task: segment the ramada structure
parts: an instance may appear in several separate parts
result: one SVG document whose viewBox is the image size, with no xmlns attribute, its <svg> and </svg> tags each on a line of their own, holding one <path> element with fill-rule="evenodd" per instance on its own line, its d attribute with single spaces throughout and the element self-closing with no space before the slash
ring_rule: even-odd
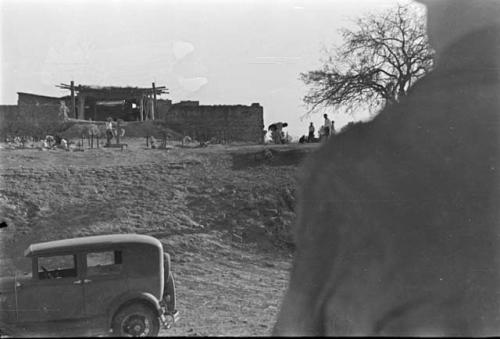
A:
<svg viewBox="0 0 500 339">
<path fill-rule="evenodd" d="M 182 101 L 175 103 L 167 99 L 161 99 L 160 96 L 169 93 L 165 86 L 156 86 L 153 82 L 151 88 L 129 87 L 75 85 L 72 80 L 70 84 L 61 84 L 56 86 L 70 92 L 68 96 L 58 97 L 52 97 L 28 93 L 18 92 L 18 105 L 0 105 L 0 126 L 5 134 L 12 122 L 31 124 L 38 126 L 61 122 L 64 117 L 60 114 L 62 103 L 69 108 L 67 116 L 71 120 L 91 120 L 96 122 L 104 121 L 109 117 L 115 120 L 132 121 L 139 122 L 143 121 L 160 120 L 173 130 L 201 141 L 214 139 L 254 143 L 262 143 L 264 139 L 263 107 L 257 103 L 249 105 L 200 105 L 198 101 Z"/>
<path fill-rule="evenodd" d="M 119 118 L 125 120 L 154 120 L 157 107 L 157 96 L 169 93 L 164 86 L 158 87 L 153 82 L 151 88 L 128 87 L 117 87 L 87 86 L 81 85 L 75 86 L 72 80 L 70 85 L 64 84 L 57 85 L 60 88 L 70 90 L 71 93 L 69 105 L 70 109 L 70 117 L 85 120 L 91 119 L 95 121 L 103 121 L 109 116 L 113 118 Z"/>
</svg>

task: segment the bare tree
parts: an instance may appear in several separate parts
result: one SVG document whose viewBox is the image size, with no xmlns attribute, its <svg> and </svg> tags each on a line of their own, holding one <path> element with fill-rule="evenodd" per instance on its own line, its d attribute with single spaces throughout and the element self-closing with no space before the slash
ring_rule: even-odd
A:
<svg viewBox="0 0 500 339">
<path fill-rule="evenodd" d="M 357 20 L 357 26 L 356 30 L 341 29 L 344 44 L 336 48 L 327 59 L 321 69 L 307 72 L 300 75 L 302 81 L 310 87 L 309 93 L 304 97 L 304 101 L 309 107 L 309 114 L 319 108 L 331 106 L 345 108 L 347 112 L 357 108 L 363 107 L 372 111 L 383 105 L 395 102 L 407 94 L 408 90 L 414 82 L 431 70 L 433 62 L 433 52 L 429 45 L 425 30 L 425 12 L 414 5 L 404 5 L 398 4 L 396 8 L 381 14 L 368 16 Z"/>
</svg>

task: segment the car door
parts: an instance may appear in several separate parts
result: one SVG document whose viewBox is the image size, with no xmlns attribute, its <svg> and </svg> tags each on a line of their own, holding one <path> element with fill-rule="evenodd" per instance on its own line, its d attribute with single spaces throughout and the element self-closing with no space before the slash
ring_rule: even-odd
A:
<svg viewBox="0 0 500 339">
<path fill-rule="evenodd" d="M 86 314 L 88 318 L 93 318 L 105 315 L 114 299 L 128 291 L 127 276 L 123 266 L 123 251 L 120 249 L 112 249 L 110 250 L 98 250 L 86 253 L 84 259 L 84 264 L 85 268 L 83 277 Z"/>
<path fill-rule="evenodd" d="M 77 320 L 85 317 L 83 286 L 81 278 L 81 265 L 77 254 L 62 254 L 58 255 L 35 257 L 33 265 L 33 279 L 16 286 L 18 309 L 17 317 L 19 322 L 39 322 L 67 320 Z"/>
</svg>

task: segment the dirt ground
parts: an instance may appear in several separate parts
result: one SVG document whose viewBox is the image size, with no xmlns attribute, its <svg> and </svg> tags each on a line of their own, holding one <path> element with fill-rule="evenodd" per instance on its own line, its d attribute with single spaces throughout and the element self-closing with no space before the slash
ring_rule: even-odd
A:
<svg viewBox="0 0 500 339">
<path fill-rule="evenodd" d="M 171 255 L 181 318 L 174 328 L 159 333 L 163 335 L 265 336 L 270 334 L 287 281 L 293 247 L 290 230 L 295 214 L 296 183 L 300 175 L 300 164 L 317 145 L 271 145 L 235 146 L 211 145 L 205 148 L 176 147 L 170 150 L 148 149 L 144 139 L 127 139 L 128 148 L 124 150 L 113 148 L 86 149 L 82 152 L 67 152 L 63 150 L 7 149 L 0 144 L 0 215 L 8 226 L 0 230 L 0 271 L 5 274 L 28 269 L 29 264 L 21 255 L 29 243 L 79 236 L 116 233 L 136 233 L 152 235 L 159 239 Z"/>
</svg>

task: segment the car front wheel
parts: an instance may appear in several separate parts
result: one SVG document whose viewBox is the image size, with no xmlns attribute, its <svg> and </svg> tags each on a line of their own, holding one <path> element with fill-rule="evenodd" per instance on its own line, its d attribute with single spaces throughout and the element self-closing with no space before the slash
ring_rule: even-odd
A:
<svg viewBox="0 0 500 339">
<path fill-rule="evenodd" d="M 119 311 L 114 318 L 112 325 L 113 333 L 114 336 L 127 337 L 145 337 L 156 336 L 158 335 L 160 326 L 159 319 L 152 309 L 142 304 L 131 304 L 133 305 L 127 306 Z"/>
</svg>

